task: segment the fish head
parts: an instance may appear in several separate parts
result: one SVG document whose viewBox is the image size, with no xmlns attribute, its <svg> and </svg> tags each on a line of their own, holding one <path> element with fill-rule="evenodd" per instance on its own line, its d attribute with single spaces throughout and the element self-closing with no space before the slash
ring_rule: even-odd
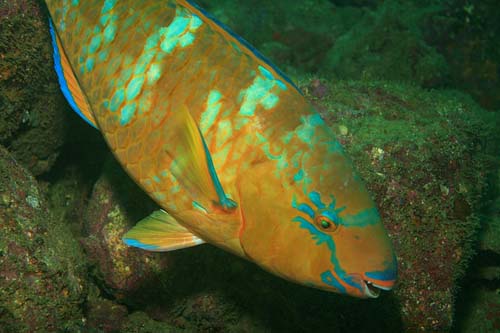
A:
<svg viewBox="0 0 500 333">
<path fill-rule="evenodd" d="M 242 225 L 240 242 L 247 256 L 267 270 L 288 280 L 315 288 L 363 298 L 377 298 L 380 291 L 393 289 L 397 274 L 397 263 L 390 239 L 382 223 L 379 213 L 362 181 L 356 174 L 350 162 L 341 149 L 332 149 L 327 145 L 319 145 L 313 150 L 305 150 L 298 155 L 297 162 L 293 158 L 282 164 L 291 166 L 279 169 L 275 163 L 265 162 L 253 166 L 251 173 L 246 174 L 240 189 Z"/>
</svg>

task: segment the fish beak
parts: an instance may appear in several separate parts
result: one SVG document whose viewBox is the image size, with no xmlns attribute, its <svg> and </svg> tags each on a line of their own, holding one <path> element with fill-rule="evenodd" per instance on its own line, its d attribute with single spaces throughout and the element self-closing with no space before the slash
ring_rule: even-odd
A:
<svg viewBox="0 0 500 333">
<path fill-rule="evenodd" d="M 380 294 L 380 290 L 388 291 L 392 289 L 392 285 L 391 287 L 378 285 L 375 283 L 371 281 L 367 280 L 363 280 L 364 284 L 364 293 L 367 298 L 377 298 Z"/>
</svg>

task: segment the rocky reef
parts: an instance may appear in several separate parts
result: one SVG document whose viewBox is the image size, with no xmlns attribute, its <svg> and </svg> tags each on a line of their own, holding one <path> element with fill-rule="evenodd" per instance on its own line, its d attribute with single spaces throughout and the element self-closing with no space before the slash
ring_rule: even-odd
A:
<svg viewBox="0 0 500 333">
<path fill-rule="evenodd" d="M 68 118 L 69 108 L 59 90 L 56 75 L 51 65 L 52 61 L 52 49 L 50 41 L 50 37 L 47 33 L 47 23 L 41 6 L 33 1 L 0 1 L 0 104 L 1 108 L 0 123 L 0 144 L 7 146 L 17 161 L 30 170 L 32 174 L 36 176 L 48 172 L 56 160 L 68 129 L 65 123 Z"/>
<path fill-rule="evenodd" d="M 0 145 L 0 332 L 44 332 L 65 330 L 76 331 L 83 326 L 85 320 L 82 307 L 86 299 L 87 277 L 85 259 L 78 243 L 65 220 L 60 219 L 50 211 L 44 191 L 31 174 L 15 160 L 13 156 Z"/>
<path fill-rule="evenodd" d="M 0 332 L 368 332 L 434 331 L 493 332 L 500 330 L 500 304 L 498 296 L 500 273 L 500 181 L 498 153 L 500 120 L 497 67 L 500 58 L 491 43 L 497 35 L 493 2 L 365 0 L 303 1 L 292 7 L 289 1 L 199 1 L 215 16 L 241 34 L 288 73 L 334 131 L 371 191 L 396 249 L 400 275 L 395 290 L 372 300 L 360 300 L 302 287 L 270 275 L 253 264 L 208 245 L 167 253 L 149 253 L 124 246 L 120 238 L 133 224 L 157 208 L 114 161 L 99 134 L 73 114 L 62 96 L 51 63 L 51 48 L 43 3 L 26 0 L 0 1 L 0 207 Z M 471 56 L 474 47 L 484 51 L 482 59 Z"/>
<path fill-rule="evenodd" d="M 483 196 L 488 180 L 489 168 L 493 166 L 490 154 L 494 151 L 494 138 L 499 119 L 494 114 L 481 110 L 468 96 L 452 91 L 427 92 L 413 86 L 383 82 L 346 81 L 333 84 L 314 79 L 305 90 L 309 94 L 318 96 L 313 101 L 326 119 L 330 121 L 338 136 L 374 195 L 385 224 L 395 244 L 400 267 L 399 285 L 395 293 L 400 304 L 403 322 L 409 331 L 448 330 L 453 322 L 454 301 L 458 291 L 457 284 L 463 276 L 473 254 L 480 225 L 479 214 L 484 207 Z"/>
</svg>

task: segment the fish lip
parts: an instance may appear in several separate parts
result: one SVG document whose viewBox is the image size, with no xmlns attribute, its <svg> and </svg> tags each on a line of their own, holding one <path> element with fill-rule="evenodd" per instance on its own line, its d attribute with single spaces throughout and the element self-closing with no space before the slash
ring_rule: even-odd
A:
<svg viewBox="0 0 500 333">
<path fill-rule="evenodd" d="M 393 288 L 378 285 L 369 280 L 363 279 L 364 284 L 363 285 L 364 295 L 368 297 L 369 298 L 378 298 L 382 290 L 383 291 L 389 291 Z"/>
</svg>

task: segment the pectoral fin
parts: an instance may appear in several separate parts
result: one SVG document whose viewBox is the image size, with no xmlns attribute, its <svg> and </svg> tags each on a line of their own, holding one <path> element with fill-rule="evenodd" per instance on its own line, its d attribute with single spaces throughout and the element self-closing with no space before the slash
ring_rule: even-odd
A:
<svg viewBox="0 0 500 333">
<path fill-rule="evenodd" d="M 184 105 L 177 113 L 172 121 L 175 122 L 172 127 L 176 132 L 176 144 L 172 145 L 171 152 L 175 157 L 175 161 L 172 172 L 181 183 L 186 186 L 187 190 L 195 194 L 195 200 L 200 203 L 206 209 L 210 210 L 210 205 L 215 204 L 225 210 L 231 210 L 237 207 L 237 204 L 226 195 L 220 182 L 213 163 L 211 155 L 199 128 L 186 107 Z"/>
<path fill-rule="evenodd" d="M 124 235 L 123 240 L 125 244 L 146 250 L 159 252 L 168 251 L 195 246 L 205 242 L 193 234 L 188 230 L 182 226 L 170 215 L 162 210 L 153 212 L 150 216 L 145 218 Z"/>
</svg>

